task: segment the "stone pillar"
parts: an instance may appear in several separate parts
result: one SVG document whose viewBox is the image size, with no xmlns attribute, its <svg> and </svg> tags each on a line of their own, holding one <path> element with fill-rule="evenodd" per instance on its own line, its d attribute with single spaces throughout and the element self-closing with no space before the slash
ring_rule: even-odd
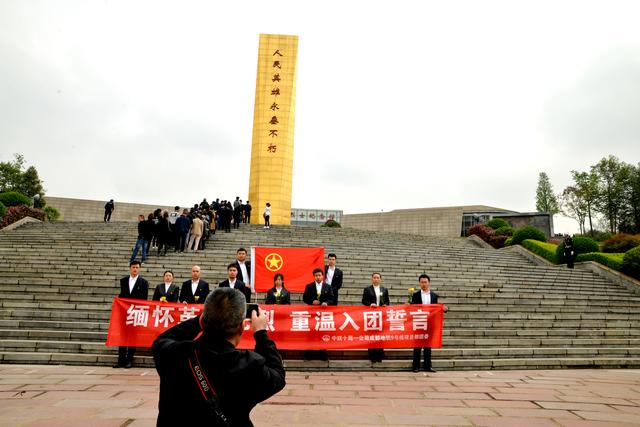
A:
<svg viewBox="0 0 640 427">
<path fill-rule="evenodd" d="M 271 205 L 271 224 L 290 224 L 293 157 L 296 68 L 298 36 L 260 34 L 257 72 L 252 147 L 249 187 L 249 200 L 253 208 L 251 218 L 251 224 L 259 224 L 263 222 L 262 214 L 268 201 Z"/>
</svg>

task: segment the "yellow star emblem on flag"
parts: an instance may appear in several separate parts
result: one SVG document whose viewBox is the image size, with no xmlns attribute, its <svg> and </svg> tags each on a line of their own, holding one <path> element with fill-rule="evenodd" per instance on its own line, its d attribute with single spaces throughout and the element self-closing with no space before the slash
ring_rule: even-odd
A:
<svg viewBox="0 0 640 427">
<path fill-rule="evenodd" d="M 269 253 L 265 258 L 265 266 L 268 270 L 273 272 L 277 271 L 281 269 L 283 265 L 283 259 L 281 255 L 277 253 Z"/>
</svg>

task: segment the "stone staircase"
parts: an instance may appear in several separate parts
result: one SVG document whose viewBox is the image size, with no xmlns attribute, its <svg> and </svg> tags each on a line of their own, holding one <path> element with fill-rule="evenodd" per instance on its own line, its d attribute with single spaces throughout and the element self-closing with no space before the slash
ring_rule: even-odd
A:
<svg viewBox="0 0 640 427">
<path fill-rule="evenodd" d="M 356 230 L 301 227 L 274 227 L 267 231 L 258 226 L 243 226 L 240 232 L 218 233 L 209 242 L 206 250 L 197 254 L 169 254 L 158 259 L 153 253 L 140 272 L 153 286 L 160 282 L 163 270 L 173 269 L 177 283 L 189 279 L 192 264 L 201 265 L 203 278 L 213 284 L 226 278 L 226 265 L 234 259 L 236 249 L 241 246 L 325 246 L 325 251 L 338 254 L 338 265 L 345 271 L 345 283 L 340 295 L 340 304 L 360 304 L 362 289 L 369 284 L 372 271 L 380 271 L 383 276 L 383 285 L 390 289 L 392 303 L 406 303 L 408 287 L 417 287 L 417 275 L 426 271 L 432 278 L 432 287 L 451 309 L 445 318 L 443 348 L 432 351 L 434 368 L 464 370 L 599 367 L 640 367 L 640 297 L 587 271 L 534 265 L 516 251 L 479 248 L 466 239 L 453 239 Z M 111 302 L 119 290 L 118 280 L 128 272 L 128 261 L 136 232 L 134 223 L 31 223 L 15 230 L 0 233 L 0 363 L 23 363 L 107 365 L 115 362 L 117 349 L 105 346 Z M 356 369 L 404 370 L 410 367 L 411 349 L 387 349 L 384 363 L 371 367 L 364 350 L 330 352 L 330 362 L 302 362 L 302 352 L 291 351 L 283 352 L 289 369 L 347 370 Z M 148 351 L 142 350 L 136 355 L 136 364 L 150 366 L 153 362 Z M 300 301 L 300 294 L 293 296 L 293 302 Z"/>
</svg>

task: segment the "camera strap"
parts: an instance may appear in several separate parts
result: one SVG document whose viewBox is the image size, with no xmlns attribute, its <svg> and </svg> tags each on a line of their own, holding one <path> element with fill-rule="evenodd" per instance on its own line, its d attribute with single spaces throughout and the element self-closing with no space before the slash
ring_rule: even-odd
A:
<svg viewBox="0 0 640 427">
<path fill-rule="evenodd" d="M 217 398 L 217 394 L 212 386 L 211 386 L 209 381 L 201 366 L 198 355 L 197 350 L 194 348 L 193 352 L 190 353 L 189 359 L 189 363 L 192 373 L 205 400 L 209 401 L 209 400 Z"/>
</svg>

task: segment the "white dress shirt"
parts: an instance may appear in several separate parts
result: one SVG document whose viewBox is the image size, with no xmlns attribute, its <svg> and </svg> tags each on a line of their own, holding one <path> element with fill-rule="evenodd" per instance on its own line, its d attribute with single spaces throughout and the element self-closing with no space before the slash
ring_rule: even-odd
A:
<svg viewBox="0 0 640 427">
<path fill-rule="evenodd" d="M 191 286 L 192 290 L 192 295 L 196 296 L 195 295 L 199 282 L 199 280 L 195 281 L 192 280 Z"/>
<path fill-rule="evenodd" d="M 321 294 L 322 286 L 322 284 L 324 283 L 320 282 L 321 283 L 315 282 L 317 293 L 317 294 Z"/>
<path fill-rule="evenodd" d="M 373 285 L 374 292 L 376 296 L 376 305 L 380 306 L 380 299 L 381 293 L 380 286 L 377 286 Z"/>
<path fill-rule="evenodd" d="M 129 279 L 129 287 L 130 295 L 133 291 L 133 289 L 137 280 L 138 276 L 132 277 L 134 276 L 130 276 Z"/>
<path fill-rule="evenodd" d="M 165 283 L 165 294 L 167 294 L 170 287 L 172 283 L 171 282 L 169 283 Z"/>
<path fill-rule="evenodd" d="M 326 277 L 326 283 L 331 284 L 335 271 L 335 267 L 328 267 Z"/>
<path fill-rule="evenodd" d="M 430 291 L 426 291 L 428 292 L 421 291 L 421 296 L 423 305 L 424 304 L 431 304 L 431 302 Z"/>
<path fill-rule="evenodd" d="M 239 266 L 242 274 L 243 280 L 245 284 L 245 285 L 249 286 L 250 284 L 249 275 L 246 266 L 244 262 L 240 262 L 238 261 Z"/>
</svg>

